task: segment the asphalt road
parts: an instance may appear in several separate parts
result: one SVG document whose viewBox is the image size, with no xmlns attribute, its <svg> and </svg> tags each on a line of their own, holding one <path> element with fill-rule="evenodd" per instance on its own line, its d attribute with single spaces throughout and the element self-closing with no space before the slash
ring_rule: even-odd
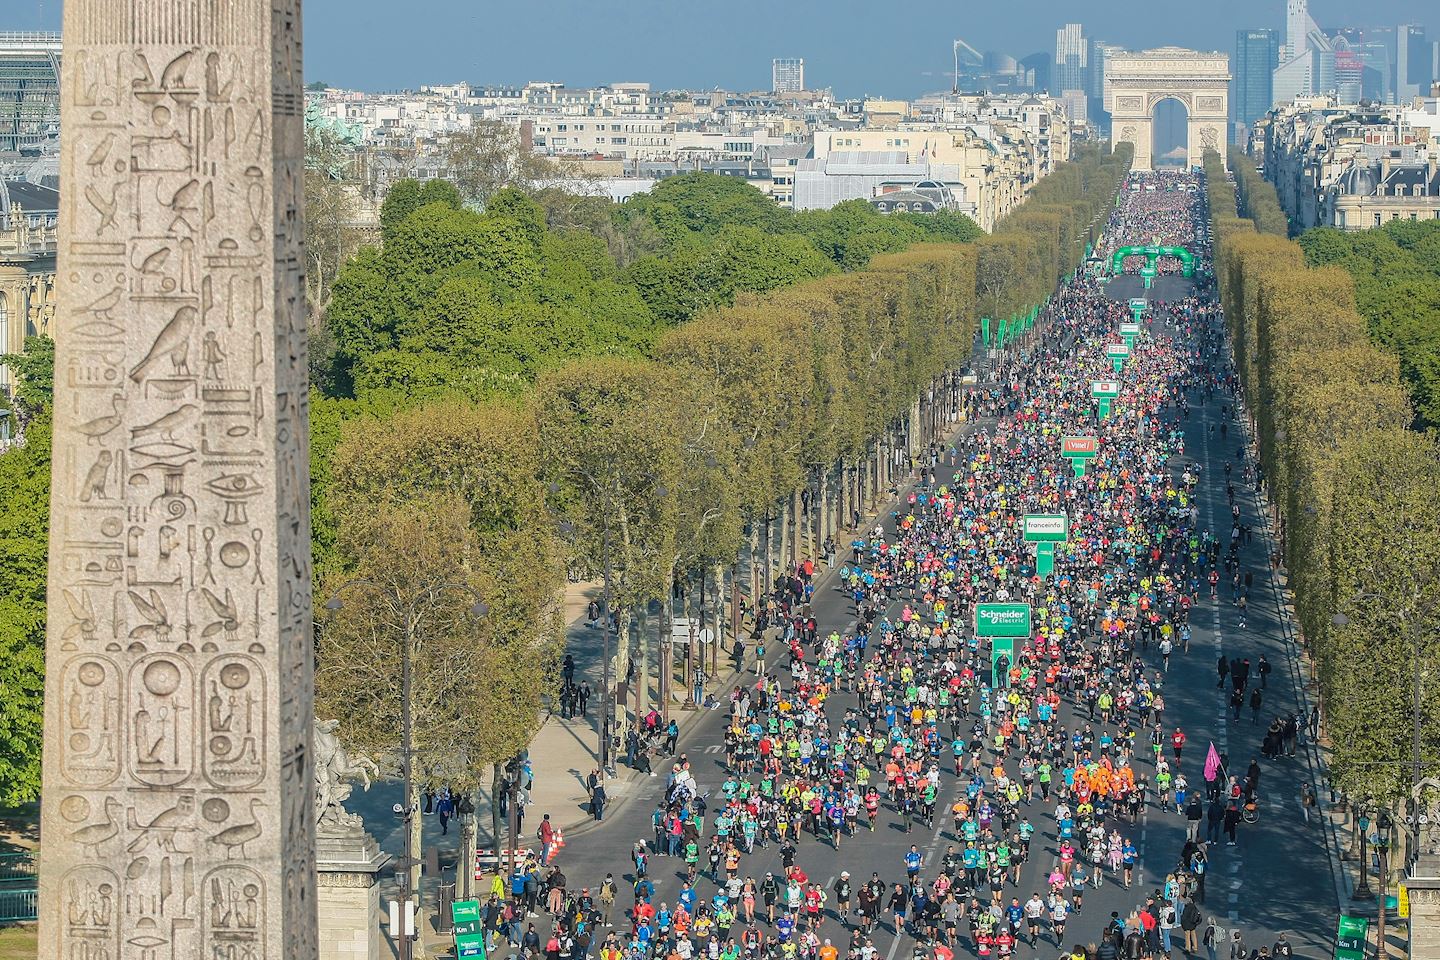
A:
<svg viewBox="0 0 1440 960">
<path fill-rule="evenodd" d="M 1243 567 L 1256 573 L 1247 629 L 1238 629 L 1237 612 L 1223 583 L 1219 603 L 1208 601 L 1206 589 L 1191 617 L 1193 638 L 1189 655 L 1175 651 L 1166 680 L 1167 724 L 1178 724 L 1189 737 L 1182 769 L 1197 786 L 1208 741 L 1229 755 L 1235 773 L 1242 776 L 1272 715 L 1300 709 L 1297 676 L 1269 579 L 1268 544 L 1256 502 L 1240 485 L 1238 468 L 1235 478 L 1243 520 L 1254 528 L 1254 540 L 1242 549 Z M 1320 780 L 1303 754 L 1295 759 L 1263 763 L 1261 816 L 1255 825 L 1242 824 L 1238 846 L 1212 845 L 1205 910 L 1228 928 L 1241 930 L 1247 946 L 1270 945 L 1280 931 L 1286 932 L 1299 957 L 1328 957 L 1337 909 L 1336 879 L 1318 822 L 1306 824 L 1299 803 L 1300 783 Z M 955 839 L 947 816 L 907 836 L 896 811 L 883 806 L 878 828 L 844 840 L 838 850 L 805 834 L 800 845 L 799 863 L 813 879 L 829 887 L 843 869 L 858 883 L 877 870 L 890 885 L 904 877 L 902 857 L 913 842 L 927 855 L 927 869 Z M 1112 910 L 1124 916 L 1164 881 L 1184 841 L 1184 818 L 1152 802 L 1134 825 L 1113 816 L 1110 823 L 1135 842 L 1142 856 L 1133 887 L 1127 889 L 1108 875 L 1104 886 L 1087 892 L 1083 910 L 1070 921 L 1066 944 L 1096 940 Z M 626 884 L 633 879 L 628 851 L 637 839 L 651 838 L 651 815 L 663 792 L 665 762 L 659 774 L 597 828 L 571 839 L 559 858 L 573 890 L 613 872 L 622 889 L 619 906 L 629 906 Z M 1224 539 L 1229 533 L 1224 467 L 1242 444 L 1231 401 L 1216 398 L 1183 423 L 1188 460 L 1202 469 L 1198 497 L 1202 521 Z M 1221 652 L 1257 661 L 1263 651 L 1276 668 L 1268 679 L 1260 725 L 1252 726 L 1248 705 L 1239 722 L 1231 721 L 1216 676 L 1216 659 Z M 1042 806 L 1038 801 L 1023 811 L 1038 828 L 1019 888 L 1006 892 L 1024 901 L 1033 890 L 1045 891 L 1044 878 L 1057 859 L 1053 806 Z M 716 790 L 724 778 L 722 742 L 723 711 L 715 711 L 681 744 L 703 789 Z M 852 625 L 854 608 L 832 583 L 817 595 L 813 607 L 822 633 Z M 685 871 L 679 861 L 655 856 L 650 863 L 657 900 L 673 903 Z M 873 940 L 887 960 L 910 956 L 911 939 L 891 929 L 887 920 Z M 778 848 L 772 846 L 744 859 L 741 873 L 759 879 L 768 871 L 780 872 Z M 1170 300 L 1184 295 L 1188 282 L 1163 276 L 1153 295 Z M 962 788 L 946 771 L 937 808 L 945 811 Z M 1020 945 L 1020 956 L 1057 956 L 1058 944 L 1043 938 L 1036 948 Z M 842 945 L 849 933 L 832 914 L 821 933 Z M 1127 278 L 1113 282 L 1106 295 L 1128 300 Z M 832 717 L 855 700 L 842 693 Z M 713 884 L 701 878 L 701 897 L 714 893 Z M 1152 670 L 1160 667 L 1158 653 L 1151 649 Z M 1221 417 L 1221 403 L 1231 402 L 1231 414 Z M 954 471 L 941 468 L 942 484 Z M 1178 474 L 1185 460 L 1171 463 Z"/>
</svg>

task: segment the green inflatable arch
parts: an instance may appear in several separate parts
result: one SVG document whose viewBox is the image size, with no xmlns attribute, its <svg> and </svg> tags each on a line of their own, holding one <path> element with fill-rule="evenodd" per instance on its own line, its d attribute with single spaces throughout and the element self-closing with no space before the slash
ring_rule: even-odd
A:
<svg viewBox="0 0 1440 960">
<path fill-rule="evenodd" d="M 1181 260 L 1183 277 L 1192 277 L 1194 273 L 1194 257 L 1188 250 L 1182 247 L 1136 246 L 1126 246 L 1118 249 L 1112 257 L 1111 272 L 1116 275 L 1122 274 L 1124 258 L 1131 256 L 1142 256 L 1146 258 L 1148 271 L 1153 275 L 1159 258 L 1163 256 L 1173 257 Z"/>
</svg>

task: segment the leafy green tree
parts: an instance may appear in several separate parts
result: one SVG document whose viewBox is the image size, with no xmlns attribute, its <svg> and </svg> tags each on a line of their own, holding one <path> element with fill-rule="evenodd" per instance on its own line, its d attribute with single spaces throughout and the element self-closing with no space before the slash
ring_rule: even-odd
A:
<svg viewBox="0 0 1440 960">
<path fill-rule="evenodd" d="M 50 426 L 48 409 L 32 418 L 27 428 L 25 443 L 0 455 L 0 527 L 0 687 L 6 694 L 0 698 L 0 805 L 11 806 L 31 802 L 39 797 L 43 707 L 50 464 Z"/>
<path fill-rule="evenodd" d="M 23 353 L 0 355 L 0 365 L 8 366 L 16 378 L 13 391 L 16 418 L 22 431 L 29 422 L 52 406 L 54 393 L 54 342 L 48 336 L 32 335 L 23 339 Z"/>
<path fill-rule="evenodd" d="M 649 192 L 636 195 L 622 204 L 618 214 L 623 223 L 642 217 L 648 218 L 671 247 L 686 245 L 695 235 L 712 236 L 729 227 L 752 227 L 768 233 L 786 232 L 794 215 L 777 205 L 757 189 L 742 180 L 715 174 L 695 172 L 663 179 Z"/>
<path fill-rule="evenodd" d="M 963 214 L 947 210 L 942 210 L 934 213 L 903 212 L 892 215 L 902 222 L 920 228 L 930 240 L 954 243 L 971 243 L 983 236 L 984 232 L 971 218 Z"/>
<path fill-rule="evenodd" d="M 485 208 L 492 197 L 505 188 L 512 188 L 528 194 L 550 187 L 561 186 L 583 192 L 586 178 L 571 165 L 535 154 L 522 140 L 518 128 L 500 121 L 483 120 L 473 123 L 470 129 L 452 134 L 445 143 L 445 159 L 450 178 L 466 202 L 478 209 Z"/>
</svg>

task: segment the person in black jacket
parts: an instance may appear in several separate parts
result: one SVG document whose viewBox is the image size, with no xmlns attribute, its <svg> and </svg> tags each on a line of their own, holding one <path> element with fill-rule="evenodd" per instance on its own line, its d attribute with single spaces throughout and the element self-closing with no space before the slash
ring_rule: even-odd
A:
<svg viewBox="0 0 1440 960">
<path fill-rule="evenodd" d="M 1187 954 L 1197 953 L 1199 949 L 1199 938 L 1198 929 L 1202 921 L 1202 915 L 1193 899 L 1186 902 L 1180 917 L 1180 925 L 1184 935 L 1184 949 Z"/>
</svg>

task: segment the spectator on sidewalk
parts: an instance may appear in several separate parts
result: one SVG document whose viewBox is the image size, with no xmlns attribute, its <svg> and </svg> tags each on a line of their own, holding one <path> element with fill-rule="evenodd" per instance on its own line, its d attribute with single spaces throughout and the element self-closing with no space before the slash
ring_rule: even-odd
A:
<svg viewBox="0 0 1440 960">
<path fill-rule="evenodd" d="M 607 796 L 603 783 L 596 786 L 591 795 L 590 806 L 590 811 L 595 821 L 599 823 L 603 818 L 604 807 L 607 801 Z"/>
</svg>

